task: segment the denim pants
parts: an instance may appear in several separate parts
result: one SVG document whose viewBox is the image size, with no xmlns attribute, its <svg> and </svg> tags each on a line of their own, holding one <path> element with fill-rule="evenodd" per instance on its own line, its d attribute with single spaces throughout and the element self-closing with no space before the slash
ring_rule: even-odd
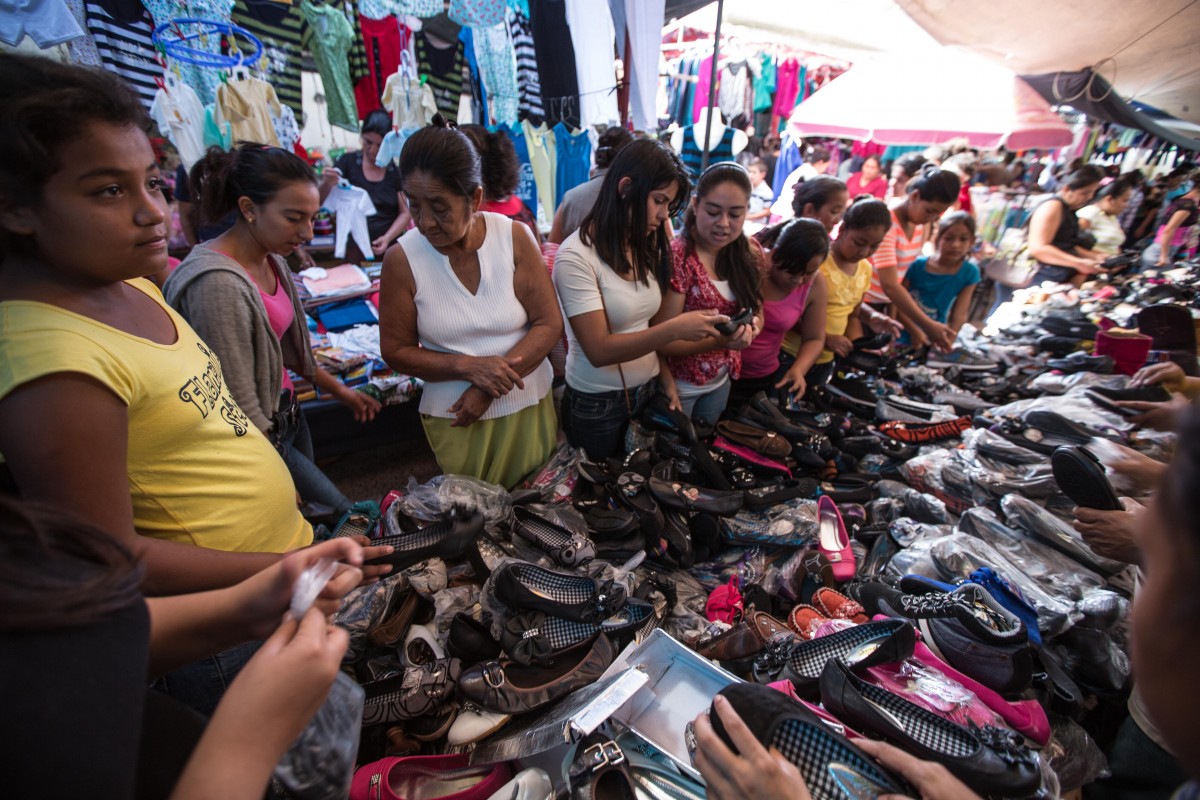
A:
<svg viewBox="0 0 1200 800">
<path fill-rule="evenodd" d="M 733 379 L 728 379 L 723 381 L 719 387 L 714 390 L 680 398 L 683 413 L 695 421 L 703 421 L 713 426 L 718 421 L 728 405 Z"/>
<path fill-rule="evenodd" d="M 161 677 L 152 684 L 152 688 L 162 692 L 207 717 L 212 715 L 229 686 L 245 665 L 261 646 L 262 642 L 247 642 L 202 660 L 180 668 Z"/>
<path fill-rule="evenodd" d="M 573 390 L 568 383 L 563 393 L 560 411 L 560 420 L 568 442 L 572 446 L 584 450 L 591 461 L 600 462 L 609 457 L 618 457 L 622 455 L 626 428 L 631 417 L 624 390 L 619 390 L 597 393 L 587 393 Z M 629 388 L 629 404 L 635 417 L 644 408 L 655 392 L 657 381 L 651 380 L 639 386 Z"/>
<path fill-rule="evenodd" d="M 315 502 L 332 508 L 338 518 L 350 509 L 351 502 L 321 470 L 314 462 L 311 435 L 304 415 L 298 404 L 293 404 L 291 392 L 285 392 L 281 401 L 280 410 L 274 417 L 274 427 L 270 437 L 284 461 L 293 479 L 297 491 L 304 502 Z"/>
</svg>

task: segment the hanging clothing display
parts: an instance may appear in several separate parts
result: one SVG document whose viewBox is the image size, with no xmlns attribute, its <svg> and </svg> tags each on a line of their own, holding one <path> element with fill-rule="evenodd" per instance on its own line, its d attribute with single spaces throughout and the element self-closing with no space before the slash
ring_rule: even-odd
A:
<svg viewBox="0 0 1200 800">
<path fill-rule="evenodd" d="M 452 46 L 445 48 L 437 48 L 431 44 L 427 35 L 423 31 L 417 33 L 415 37 L 416 54 L 419 74 L 427 76 L 427 85 L 431 88 L 437 109 L 451 122 L 457 122 L 460 98 L 463 88 L 464 49 L 461 41 L 456 41 Z"/>
<path fill-rule="evenodd" d="M 511 124 L 518 121 L 520 93 L 517 81 L 517 65 L 510 30 L 507 24 L 503 23 L 498 25 L 474 29 L 474 53 L 479 66 L 480 76 L 487 89 L 488 111 L 491 119 L 496 123 Z"/>
<path fill-rule="evenodd" d="M 619 124 L 620 116 L 617 105 L 616 84 L 613 62 L 614 58 L 614 24 L 607 4 L 593 0 L 565 0 L 566 17 L 573 46 L 578 87 L 580 124 L 584 126 Z"/>
<path fill-rule="evenodd" d="M 331 192 L 325 203 L 334 210 L 336 224 L 334 258 L 345 258 L 347 238 L 351 236 L 364 258 L 373 259 L 374 255 L 371 246 L 367 217 L 375 215 L 377 211 L 366 190 L 352 185 L 338 185 Z"/>
<path fill-rule="evenodd" d="M 541 96 L 541 87 L 530 19 L 528 15 L 510 6 L 506 18 L 515 57 L 517 73 L 517 83 L 519 91 L 518 112 L 521 118 L 532 116 L 539 117 L 545 116 Z"/>
<path fill-rule="evenodd" d="M 713 57 L 711 53 L 699 61 L 695 92 L 692 107 L 691 123 L 699 121 L 702 109 L 708 106 L 712 77 Z"/>
<path fill-rule="evenodd" d="M 243 141 L 260 143 L 276 147 L 280 146 L 272 121 L 271 112 L 278 116 L 281 107 L 272 86 L 264 81 L 252 78 L 239 81 L 229 80 L 218 88 L 216 102 L 222 118 L 230 124 L 235 144 Z"/>
<path fill-rule="evenodd" d="M 776 62 L 772 55 L 765 53 L 761 55 L 761 67 L 759 75 L 754 79 L 753 100 L 753 109 L 754 113 L 769 112 L 773 107 L 773 96 L 776 91 Z"/>
<path fill-rule="evenodd" d="M 399 69 L 401 54 L 405 46 L 405 39 L 411 33 L 393 17 L 376 20 L 360 15 L 359 23 L 362 31 L 367 63 L 368 74 L 354 84 L 354 94 L 359 117 L 365 119 L 367 115 L 381 107 L 382 89 L 387 78 Z"/>
<path fill-rule="evenodd" d="M 426 18 L 435 16 L 444 10 L 444 0 L 392 0 L 395 5 L 395 14 L 399 16 L 409 15 L 421 18 Z"/>
<path fill-rule="evenodd" d="M 544 123 L 536 127 L 528 120 L 521 122 L 532 169 L 537 188 L 537 195 L 542 207 L 542 217 L 547 220 L 552 219 L 556 208 L 556 194 L 555 185 L 557 165 L 556 140 L 554 132 Z"/>
<path fill-rule="evenodd" d="M 352 30 L 351 44 L 348 57 L 349 72 L 352 87 L 369 74 L 365 44 L 360 23 L 360 15 L 358 11 L 358 0 L 341 0 L 341 5 L 339 9 Z M 334 1 L 334 7 L 338 8 L 338 4 Z M 267 0 L 272 3 L 278 0 Z"/>
<path fill-rule="evenodd" d="M 147 11 L 135 0 L 92 0 L 85 5 L 86 26 L 95 43 L 102 63 L 105 69 L 121 77 L 131 85 L 148 108 L 153 102 L 157 89 L 156 79 L 162 76 L 163 68 L 156 60 L 152 40 L 153 24 Z"/>
<path fill-rule="evenodd" d="M 205 150 L 203 139 L 204 119 L 204 109 L 192 87 L 177 81 L 172 73 L 168 73 L 163 88 L 159 89 L 150 108 L 150 115 L 159 129 L 175 146 L 186 169 L 190 170 L 194 163 L 204 156 Z"/>
<path fill-rule="evenodd" d="M 297 151 L 301 137 L 300 127 L 291 108 L 285 105 L 279 104 L 279 114 L 272 114 L 271 119 L 276 135 L 281 147 L 295 152 L 304 159 L 305 155 L 302 147 Z"/>
<path fill-rule="evenodd" d="M 696 143 L 696 132 L 703 138 L 703 130 L 693 125 L 682 129 L 682 146 L 679 154 L 681 160 L 688 169 L 694 179 L 698 177 L 702 170 L 704 151 L 701 146 Z M 736 161 L 732 149 L 734 137 L 737 131 L 731 126 L 726 126 L 720 138 L 712 137 L 710 141 L 710 148 L 708 152 L 708 164 L 725 161 Z"/>
<path fill-rule="evenodd" d="M 217 146 L 225 150 L 231 149 L 233 142 L 232 132 L 229 123 L 221 118 L 215 103 L 211 103 L 205 106 L 205 116 L 203 138 L 205 148 Z"/>
<path fill-rule="evenodd" d="M 562 0 L 530 0 L 531 22 L 538 70 L 541 80 L 542 104 L 546 120 L 552 122 L 563 121 L 573 127 L 580 128 L 579 87 L 575 56 L 570 29 L 566 17 L 566 3 Z"/>
<path fill-rule="evenodd" d="M 67 8 L 75 19 L 82 31 L 81 35 L 72 39 L 67 42 L 68 53 L 72 63 L 87 66 L 101 66 L 101 60 L 95 41 L 91 34 L 87 29 L 86 18 L 86 5 L 85 0 L 66 0 Z"/>
<path fill-rule="evenodd" d="M 731 122 L 740 115 L 748 119 L 753 115 L 753 94 L 750 67 L 746 61 L 738 61 L 725 64 L 720 70 L 718 76 L 718 89 L 716 99 L 717 106 L 727 121 Z"/>
<path fill-rule="evenodd" d="M 317 5 L 308 0 L 301 0 L 301 10 L 308 24 L 304 32 L 305 46 L 312 53 L 322 80 L 329 122 L 338 127 L 357 132 L 359 127 L 350 72 L 347 60 L 354 36 L 353 28 L 340 10 L 327 5 Z"/>
<path fill-rule="evenodd" d="M 399 130 L 418 129 L 427 125 L 438 111 L 432 90 L 428 85 L 420 82 L 415 75 L 406 75 L 403 70 L 390 76 L 386 81 L 381 100 L 386 110 L 391 112 L 393 120 L 393 127 Z"/>
<path fill-rule="evenodd" d="M 0 14 L 0 40 L 15 48 L 27 35 L 43 50 L 84 36 L 85 32 L 62 0 L 23 0 L 12 4 L 5 4 L 8 10 Z"/>
<path fill-rule="evenodd" d="M 562 201 L 563 195 L 569 190 L 587 181 L 589 177 L 592 147 L 588 132 L 584 130 L 573 133 L 560 121 L 553 128 L 556 152 L 555 209 Z"/>
<path fill-rule="evenodd" d="M 654 132 L 657 128 L 656 102 L 665 0 L 624 0 L 625 22 L 629 44 L 626 54 L 625 80 L 630 86 L 629 116 L 635 129 Z M 622 36 L 617 43 L 624 42 Z"/>
<path fill-rule="evenodd" d="M 796 99 L 799 92 L 800 64 L 796 59 L 790 58 L 778 65 L 776 80 L 776 95 L 773 110 L 774 114 L 783 117 L 789 116 L 796 105 Z"/>
<path fill-rule="evenodd" d="M 367 230 L 371 241 L 378 239 L 386 233 L 401 212 L 399 197 L 401 189 L 399 168 L 392 164 L 387 164 L 383 177 L 377 181 L 368 179 L 363 169 L 363 151 L 344 153 L 335 163 L 335 167 L 341 172 L 342 177 L 352 185 L 366 192 L 375 211 L 374 215 L 368 215 Z"/>
<path fill-rule="evenodd" d="M 478 123 L 487 125 L 487 93 L 480 75 L 479 65 L 475 55 L 474 38 L 474 29 L 464 26 L 459 31 L 458 37 L 463 49 L 464 59 L 468 69 L 468 75 L 464 77 L 463 92 L 460 99 L 459 124 Z"/>
<path fill-rule="evenodd" d="M 506 4 L 505 0 L 450 0 L 447 14 L 451 20 L 461 25 L 476 28 L 489 27 L 503 23 L 505 15 Z"/>
<path fill-rule="evenodd" d="M 234 0 L 142 0 L 157 27 L 181 18 L 197 18 L 230 24 Z M 215 101 L 217 88 L 221 85 L 219 70 L 176 61 L 168 56 L 168 63 L 178 68 L 181 79 L 194 89 L 203 104 Z M 222 36 L 201 36 L 189 42 L 189 47 L 220 55 Z"/>
<path fill-rule="evenodd" d="M 531 162 L 529 149 L 522 124 L 517 123 L 509 125 L 500 125 L 495 129 L 508 135 L 514 146 L 519 164 L 519 177 L 517 189 L 514 195 L 521 199 L 524 204 L 536 214 L 538 206 L 538 200 L 537 187 Z"/>
<path fill-rule="evenodd" d="M 298 6 L 276 2 L 260 2 L 256 0 L 236 0 L 231 17 L 233 22 L 261 40 L 264 46 L 263 57 L 253 66 L 258 77 L 271 83 L 280 102 L 291 109 L 299 120 L 303 120 L 303 98 L 301 78 L 302 66 L 301 42 L 303 37 L 304 19 Z"/>
</svg>

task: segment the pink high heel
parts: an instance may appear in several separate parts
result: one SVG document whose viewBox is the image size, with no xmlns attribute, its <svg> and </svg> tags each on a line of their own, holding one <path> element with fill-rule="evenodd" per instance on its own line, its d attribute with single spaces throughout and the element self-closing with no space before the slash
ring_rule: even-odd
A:
<svg viewBox="0 0 1200 800">
<path fill-rule="evenodd" d="M 845 526 L 837 506 L 830 497 L 823 495 L 818 499 L 818 549 L 830 562 L 835 580 L 839 582 L 846 582 L 854 577 L 856 570 L 856 562 Z"/>
</svg>

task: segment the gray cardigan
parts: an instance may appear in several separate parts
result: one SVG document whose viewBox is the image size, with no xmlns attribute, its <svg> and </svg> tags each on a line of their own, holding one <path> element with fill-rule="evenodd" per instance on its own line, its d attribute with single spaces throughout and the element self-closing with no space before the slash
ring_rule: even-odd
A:
<svg viewBox="0 0 1200 800">
<path fill-rule="evenodd" d="M 163 284 L 165 300 L 186 319 L 200 337 L 219 357 L 225 382 L 237 403 L 260 430 L 267 432 L 279 403 L 282 387 L 282 369 L 286 367 L 311 381 L 316 368 L 304 315 L 292 278 L 283 258 L 275 255 L 269 256 L 279 279 L 291 298 L 295 314 L 294 322 L 280 342 L 272 330 L 258 288 L 236 260 L 198 244 Z"/>
</svg>

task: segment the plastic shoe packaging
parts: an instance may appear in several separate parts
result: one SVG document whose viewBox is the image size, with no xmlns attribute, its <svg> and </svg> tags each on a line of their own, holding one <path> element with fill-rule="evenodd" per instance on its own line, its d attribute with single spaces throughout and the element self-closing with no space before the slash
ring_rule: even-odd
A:
<svg viewBox="0 0 1200 800">
<path fill-rule="evenodd" d="M 657 629 L 642 642 L 626 648 L 596 683 L 569 696 L 540 713 L 521 718 L 505 728 L 503 734 L 478 745 L 470 754 L 473 765 L 520 759 L 523 766 L 541 766 L 556 780 L 562 782 L 562 764 L 572 745 L 610 722 L 611 728 L 635 734 L 690 781 L 703 781 L 691 763 L 691 724 L 695 717 L 710 707 L 715 694 L 738 679 Z"/>
<path fill-rule="evenodd" d="M 501 487 L 472 477 L 459 475 L 439 475 L 422 484 L 410 477 L 403 497 L 397 502 L 403 512 L 416 519 L 427 521 L 439 520 L 456 505 L 479 509 L 489 526 L 498 525 L 509 517 L 511 510 L 511 502 L 508 492 Z"/>
<path fill-rule="evenodd" d="M 755 512 L 744 509 L 732 517 L 723 517 L 720 521 L 723 536 L 728 542 L 776 547 L 802 548 L 815 541 L 818 523 L 815 502 L 810 500 L 793 500 L 775 507 L 769 512 Z"/>
<path fill-rule="evenodd" d="M 1106 576 L 1113 575 L 1128 568 L 1127 564 L 1098 556 L 1069 524 L 1027 498 L 1011 493 L 1000 502 L 1006 518 L 1012 524 L 1028 532 L 1041 541 L 1067 555 L 1089 569 Z"/>
<path fill-rule="evenodd" d="M 943 524 L 949 522 L 949 517 L 944 503 L 937 498 L 895 481 L 883 480 L 878 483 L 879 494 L 885 498 L 894 498 L 902 501 L 904 505 L 904 515 L 920 522 L 935 524 Z"/>
<path fill-rule="evenodd" d="M 570 502 L 578 476 L 576 467 L 583 458 L 583 452 L 564 444 L 560 445 L 538 474 L 530 482 L 531 486 L 539 490 L 548 502 Z"/>
<path fill-rule="evenodd" d="M 1048 763 L 1057 777 L 1063 792 L 1069 792 L 1111 775 L 1106 757 L 1091 736 L 1076 722 L 1065 717 L 1054 716 L 1050 718 L 1052 735 L 1042 752 L 1043 762 Z"/>
<path fill-rule="evenodd" d="M 1064 374 L 1056 372 L 1046 372 L 1033 378 L 1029 385 L 1031 389 L 1041 394 L 1062 395 L 1070 393 L 1078 389 L 1100 386 L 1107 388 L 1121 388 L 1128 382 L 1124 376 L 1103 375 L 1084 371 L 1070 374 Z"/>
<path fill-rule="evenodd" d="M 350 640 L 343 664 L 353 664 L 362 657 L 370 643 L 368 637 L 372 628 L 382 622 L 387 610 L 392 607 L 392 599 L 395 594 L 407 591 L 410 587 L 409 579 L 403 572 L 385 576 L 378 582 L 354 589 L 347 594 L 333 619 L 334 623 L 348 632 Z"/>
</svg>

